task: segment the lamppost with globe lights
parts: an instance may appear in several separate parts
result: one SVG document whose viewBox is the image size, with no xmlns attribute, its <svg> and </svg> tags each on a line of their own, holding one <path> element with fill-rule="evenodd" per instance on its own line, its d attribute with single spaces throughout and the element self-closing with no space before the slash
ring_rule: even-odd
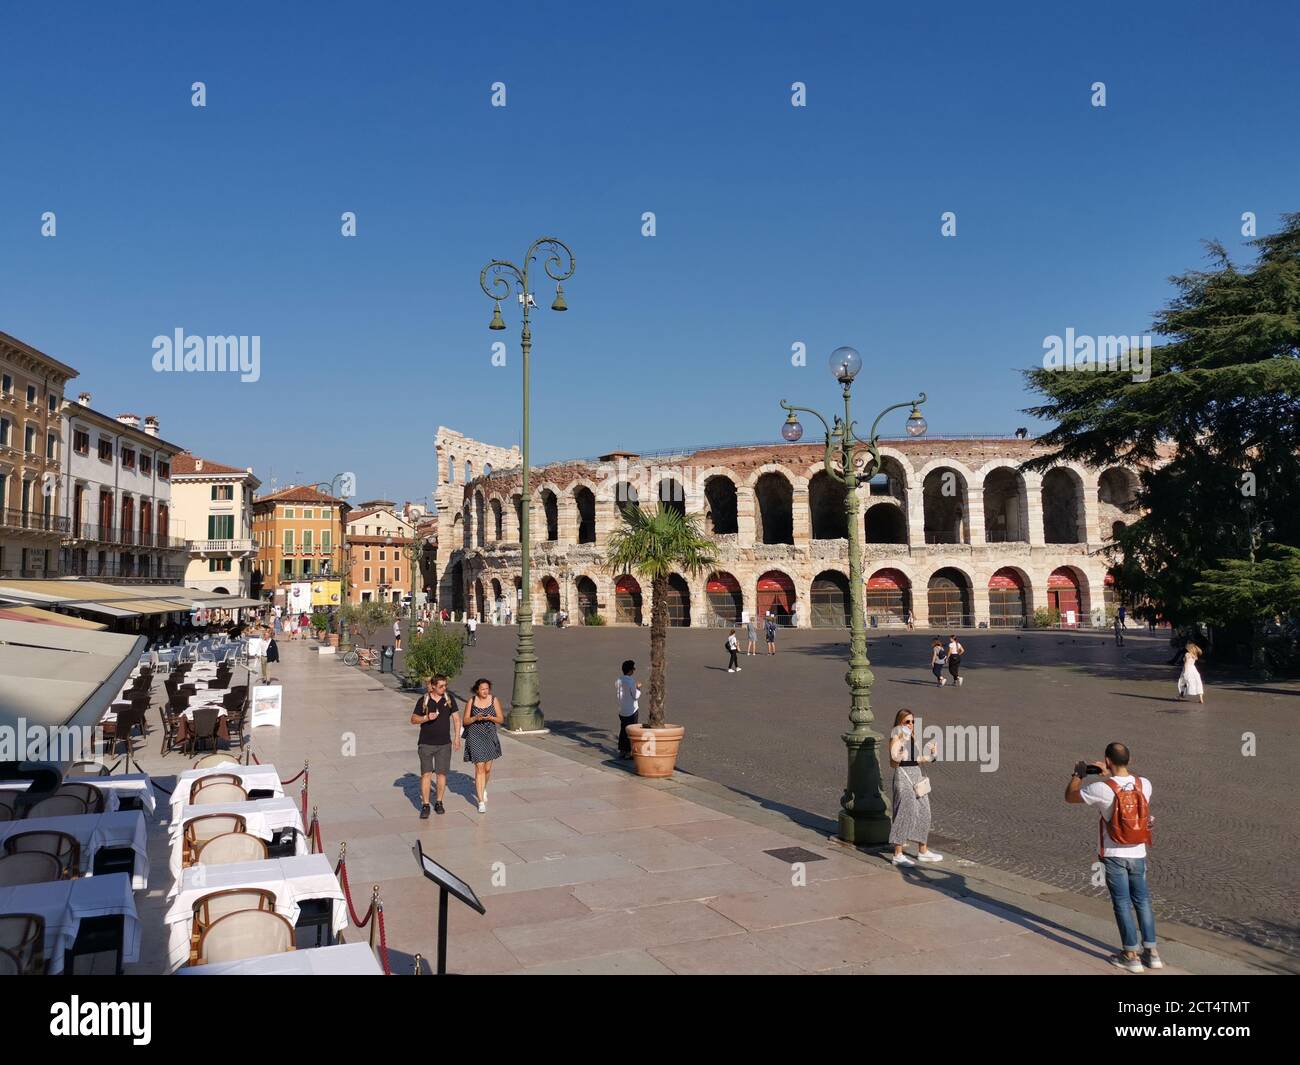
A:
<svg viewBox="0 0 1300 1065">
<path fill-rule="evenodd" d="M 883 791 L 878 755 L 880 736 L 869 727 L 875 720 L 869 704 L 873 678 L 867 653 L 859 514 L 858 487 L 874 478 L 881 465 L 877 428 L 887 413 L 911 406 L 905 429 L 910 437 L 923 436 L 927 424 L 919 409 L 928 397 L 922 392 L 914 400 L 889 406 L 879 413 L 865 441 L 856 434 L 850 408 L 851 387 L 862 366 L 862 356 L 852 347 L 839 347 L 830 356 L 829 368 L 841 386 L 845 413 L 829 422 L 814 409 L 789 405 L 784 399 L 779 405 L 789 413 L 781 431 L 783 439 L 791 444 L 801 440 L 804 430 L 795 413 L 802 412 L 815 416 L 825 427 L 824 471 L 845 488 L 850 558 L 849 577 L 851 643 L 848 671 L 844 677 L 851 693 L 850 731 L 841 735 L 848 754 L 848 777 L 838 817 L 838 837 L 847 843 L 872 845 L 887 843 L 890 829 L 890 812 Z"/>
<path fill-rule="evenodd" d="M 346 611 L 349 600 L 350 573 L 352 566 L 347 537 L 347 521 L 341 507 L 340 512 L 340 576 L 339 633 L 338 652 L 342 653 L 351 649 L 351 641 L 346 619 Z M 340 485 L 339 491 L 344 491 L 344 487 L 351 475 L 345 472 L 336 474 L 329 482 L 317 482 L 308 486 L 333 498 L 342 498 L 336 496 L 335 483 Z M 326 560 L 327 566 L 331 560 Z"/>
<path fill-rule="evenodd" d="M 480 285 L 486 295 L 496 303 L 489 329 L 497 331 L 507 328 L 501 314 L 501 302 L 515 290 L 522 309 L 522 430 L 521 453 L 522 470 L 521 509 L 521 594 L 517 619 L 517 638 L 511 706 L 505 725 L 510 731 L 541 731 L 544 722 L 541 710 L 534 636 L 530 576 L 530 518 L 531 504 L 529 480 L 530 408 L 529 382 L 531 342 L 530 309 L 537 305 L 529 283 L 532 265 L 542 253 L 545 274 L 558 284 L 551 310 L 567 311 L 562 284 L 574 274 L 575 263 L 571 250 L 556 238 L 544 237 L 538 239 L 528 248 L 521 267 L 507 261 L 493 260 L 481 270 Z"/>
</svg>

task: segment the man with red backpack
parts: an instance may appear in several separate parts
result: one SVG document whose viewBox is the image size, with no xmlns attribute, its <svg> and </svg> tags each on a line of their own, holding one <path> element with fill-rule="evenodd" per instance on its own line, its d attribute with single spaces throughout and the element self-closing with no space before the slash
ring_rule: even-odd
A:
<svg viewBox="0 0 1300 1065">
<path fill-rule="evenodd" d="M 1106 747 L 1104 762 L 1077 762 L 1065 793 L 1066 803 L 1093 806 L 1099 814 L 1099 853 L 1122 942 L 1122 951 L 1111 958 L 1111 963 L 1132 973 L 1164 967 L 1157 951 L 1155 923 L 1146 876 L 1147 847 L 1152 843 L 1151 828 L 1154 820 L 1150 812 L 1151 781 L 1129 772 L 1130 751 L 1124 744 L 1113 742 Z M 1139 950 L 1139 925 L 1141 937 L 1141 954 Z M 1097 778 L 1085 784 L 1087 777 Z"/>
</svg>

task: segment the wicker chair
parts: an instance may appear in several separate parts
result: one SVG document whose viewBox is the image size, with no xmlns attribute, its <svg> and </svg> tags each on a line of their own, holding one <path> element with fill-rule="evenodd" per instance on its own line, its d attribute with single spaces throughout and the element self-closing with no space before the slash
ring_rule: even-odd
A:
<svg viewBox="0 0 1300 1065">
<path fill-rule="evenodd" d="M 180 715 L 165 706 L 159 708 L 159 714 L 162 727 L 162 735 L 160 755 L 165 755 L 183 745 L 179 741 L 179 727 Z"/>
<path fill-rule="evenodd" d="M 202 936 L 213 923 L 230 913 L 246 910 L 263 910 L 269 912 L 275 912 L 275 896 L 270 890 L 247 888 L 234 888 L 207 894 L 194 903 L 189 965 L 198 964 L 199 946 Z"/>
<path fill-rule="evenodd" d="M 225 782 L 219 782 L 205 787 L 193 793 L 191 797 L 191 805 L 209 805 L 238 803 L 247 801 L 247 793 L 241 785 Z"/>
<path fill-rule="evenodd" d="M 197 760 L 193 765 L 192 769 L 202 769 L 227 764 L 240 764 L 237 757 L 225 752 L 217 752 L 205 756 Z M 239 782 L 237 776 L 234 781 Z M 211 778 L 201 778 L 206 780 Z"/>
<path fill-rule="evenodd" d="M 21 852 L 0 857 L 0 887 L 53 882 L 62 879 L 62 865 L 58 859 L 52 855 L 38 852 Z"/>
<path fill-rule="evenodd" d="M 224 833 L 207 841 L 200 846 L 195 857 L 195 864 L 201 866 L 258 861 L 267 859 L 267 845 L 265 841 L 248 833 Z"/>
<path fill-rule="evenodd" d="M 198 953 L 200 964 L 211 964 L 292 951 L 295 947 L 294 927 L 280 913 L 249 909 L 229 913 L 215 921 L 201 936 Z"/>
<path fill-rule="evenodd" d="M 232 773 L 212 773 L 199 778 L 193 781 L 190 788 L 189 803 L 193 803 L 196 795 L 205 788 L 220 783 L 234 784 L 242 787 L 242 777 Z M 197 764 L 194 768 L 204 768 Z"/>
<path fill-rule="evenodd" d="M 18 961 L 21 974 L 38 975 L 44 973 L 44 930 L 45 924 L 43 915 L 16 913 L 0 915 L 0 949 L 9 951 Z"/>
<path fill-rule="evenodd" d="M 198 742 L 211 742 L 213 752 L 218 749 L 217 731 L 219 716 L 219 710 L 214 707 L 200 707 L 194 710 L 189 729 L 186 754 L 190 756 L 194 755 Z"/>
<path fill-rule="evenodd" d="M 56 859 L 60 864 L 60 879 L 73 879 L 80 875 L 80 845 L 77 839 L 68 833 L 48 830 L 34 830 L 12 834 L 4 842 L 4 850 L 7 856 L 30 852 L 44 853 Z"/>
<path fill-rule="evenodd" d="M 192 865 L 199 848 L 209 840 L 221 834 L 246 832 L 246 822 L 244 817 L 231 814 L 212 814 L 195 817 L 185 823 L 183 833 L 182 866 Z"/>
<path fill-rule="evenodd" d="M 92 777 L 109 775 L 109 767 L 100 761 L 75 761 L 71 766 L 66 775 L 68 777 Z"/>
<path fill-rule="evenodd" d="M 54 797 L 69 795 L 79 798 L 85 803 L 87 814 L 101 814 L 105 812 L 107 805 L 107 796 L 102 790 L 90 784 L 78 782 L 64 782 L 56 791 Z"/>
<path fill-rule="evenodd" d="M 83 815 L 90 812 L 84 799 L 74 794 L 60 794 L 56 793 L 36 803 L 29 808 L 26 817 L 34 818 L 72 816 Z"/>
</svg>

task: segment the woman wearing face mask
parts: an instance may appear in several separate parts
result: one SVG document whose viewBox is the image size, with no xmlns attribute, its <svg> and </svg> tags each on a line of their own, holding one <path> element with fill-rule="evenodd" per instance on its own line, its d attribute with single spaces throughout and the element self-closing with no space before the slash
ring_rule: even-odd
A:
<svg viewBox="0 0 1300 1065">
<path fill-rule="evenodd" d="M 937 748 L 931 740 L 918 758 L 913 712 L 903 709 L 897 713 L 890 737 L 890 763 L 894 771 L 892 792 L 893 818 L 889 841 L 894 847 L 892 863 L 901 866 L 915 865 L 915 861 L 902 852 L 908 841 L 917 843 L 919 862 L 936 862 L 944 860 L 942 855 L 929 849 L 927 841 L 931 825 L 930 783 L 919 766 L 936 760 Z"/>
</svg>

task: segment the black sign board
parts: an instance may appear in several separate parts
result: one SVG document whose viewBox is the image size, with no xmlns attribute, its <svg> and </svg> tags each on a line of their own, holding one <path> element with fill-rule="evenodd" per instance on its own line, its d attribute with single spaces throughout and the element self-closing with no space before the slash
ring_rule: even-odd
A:
<svg viewBox="0 0 1300 1065">
<path fill-rule="evenodd" d="M 440 890 L 439 902 L 437 975 L 445 975 L 448 931 L 448 896 L 452 895 L 481 914 L 485 914 L 485 909 L 472 887 L 424 853 L 421 841 L 417 840 L 414 849 L 417 861 L 424 876 L 439 886 Z"/>
</svg>

